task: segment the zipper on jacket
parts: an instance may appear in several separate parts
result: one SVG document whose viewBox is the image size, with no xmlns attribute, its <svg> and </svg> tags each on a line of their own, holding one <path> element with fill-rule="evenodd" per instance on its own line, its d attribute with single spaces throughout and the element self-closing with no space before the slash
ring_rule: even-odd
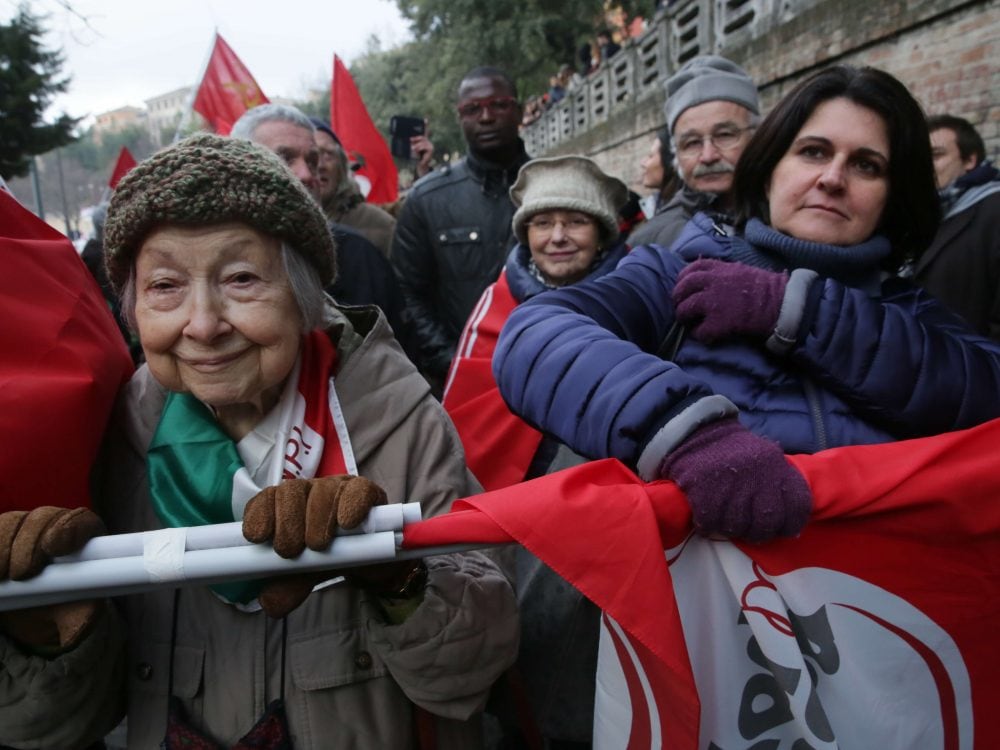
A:
<svg viewBox="0 0 1000 750">
<path fill-rule="evenodd" d="M 812 380 L 805 378 L 802 381 L 804 393 L 809 406 L 810 413 L 812 418 L 817 446 L 817 451 L 825 450 L 828 446 L 828 439 L 818 390 Z"/>
</svg>

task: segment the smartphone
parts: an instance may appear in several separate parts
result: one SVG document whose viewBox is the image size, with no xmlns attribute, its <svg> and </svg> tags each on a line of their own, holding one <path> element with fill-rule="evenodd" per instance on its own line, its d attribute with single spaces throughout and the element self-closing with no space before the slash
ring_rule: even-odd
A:
<svg viewBox="0 0 1000 750">
<path fill-rule="evenodd" d="M 410 139 L 414 136 L 425 134 L 425 124 L 422 118 L 400 115 L 392 117 L 390 121 L 391 147 L 391 154 L 395 157 L 403 159 L 413 159 L 410 148 Z"/>
</svg>

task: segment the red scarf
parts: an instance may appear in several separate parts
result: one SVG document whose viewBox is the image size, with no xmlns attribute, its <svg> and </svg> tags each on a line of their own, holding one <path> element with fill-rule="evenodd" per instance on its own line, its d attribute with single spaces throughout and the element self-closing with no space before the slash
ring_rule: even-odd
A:
<svg viewBox="0 0 1000 750">
<path fill-rule="evenodd" d="M 510 411 L 500 394 L 492 373 L 491 362 L 501 329 L 517 303 L 511 293 L 504 270 L 495 283 L 486 289 L 465 326 L 447 380 L 443 403 L 457 429 L 465 450 L 467 464 L 486 490 L 495 490 L 521 482 L 524 478 L 543 435 Z"/>
</svg>

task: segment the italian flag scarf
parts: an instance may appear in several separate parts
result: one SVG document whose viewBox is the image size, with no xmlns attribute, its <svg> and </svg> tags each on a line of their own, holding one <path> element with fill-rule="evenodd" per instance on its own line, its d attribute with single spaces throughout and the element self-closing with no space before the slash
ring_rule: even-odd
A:
<svg viewBox="0 0 1000 750">
<path fill-rule="evenodd" d="M 210 408 L 188 393 L 169 393 L 147 455 L 151 499 L 158 518 L 166 527 L 185 527 L 241 521 L 246 503 L 262 489 L 252 479 L 233 440 L 221 428 Z M 315 330 L 304 337 L 300 361 L 289 377 L 296 387 L 287 386 L 275 410 L 279 410 L 275 442 L 266 471 L 270 483 L 276 484 L 288 478 L 308 478 L 358 472 L 334 382 L 338 359 L 336 349 L 325 333 Z M 243 581 L 213 586 L 215 592 L 231 603 L 247 604 L 257 598 L 260 581 Z"/>
</svg>

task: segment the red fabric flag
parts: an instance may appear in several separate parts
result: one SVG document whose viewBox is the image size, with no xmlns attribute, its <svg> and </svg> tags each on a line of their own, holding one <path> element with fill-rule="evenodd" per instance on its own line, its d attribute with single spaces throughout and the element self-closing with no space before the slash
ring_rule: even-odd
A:
<svg viewBox="0 0 1000 750">
<path fill-rule="evenodd" d="M 0 190 L 0 308 L 4 322 L 0 327 L 0 468 L 0 511 L 27 510 L 43 505 L 73 507 L 89 505 L 88 479 L 117 391 L 132 372 L 132 363 L 121 334 L 99 289 L 69 240 L 27 211 L 9 194 Z"/>
<path fill-rule="evenodd" d="M 690 514 L 682 493 L 669 482 L 643 483 L 615 461 L 596 462 L 456 503 L 453 513 L 406 527 L 405 546 L 514 539 L 541 558 L 604 610 L 594 747 L 680 748 L 768 746 L 853 747 L 1000 747 L 1000 726 L 991 715 L 1000 701 L 1000 650 L 994 646 L 1000 601 L 1000 474 L 994 466 L 1000 419 L 973 429 L 924 439 L 873 446 L 839 448 L 811 456 L 789 457 L 809 481 L 816 502 L 813 518 L 799 538 L 752 546 L 690 534 Z"/>
<path fill-rule="evenodd" d="M 500 331 L 517 303 L 511 293 L 504 270 L 497 281 L 486 289 L 473 311 L 461 336 L 445 387 L 443 403 L 454 423 L 464 446 L 468 466 L 486 490 L 500 489 L 523 480 L 542 438 L 540 433 L 511 412 L 501 397 L 492 373 L 491 364 Z"/>
<path fill-rule="evenodd" d="M 398 198 L 398 175 L 396 167 L 385 140 L 374 124 L 348 70 L 336 54 L 334 58 L 331 103 L 331 126 L 351 159 L 363 165 L 356 173 L 366 178 L 372 184 L 366 200 L 375 203 L 390 203 Z"/>
<path fill-rule="evenodd" d="M 217 134 L 228 135 L 233 125 L 245 111 L 256 106 L 269 102 L 249 71 L 220 35 L 216 34 L 213 50 L 193 104 L 193 109 L 204 117 Z"/>
<path fill-rule="evenodd" d="M 138 164 L 126 146 L 122 146 L 109 181 L 109 188 L 114 190 L 121 179 L 133 168 Z"/>
</svg>

